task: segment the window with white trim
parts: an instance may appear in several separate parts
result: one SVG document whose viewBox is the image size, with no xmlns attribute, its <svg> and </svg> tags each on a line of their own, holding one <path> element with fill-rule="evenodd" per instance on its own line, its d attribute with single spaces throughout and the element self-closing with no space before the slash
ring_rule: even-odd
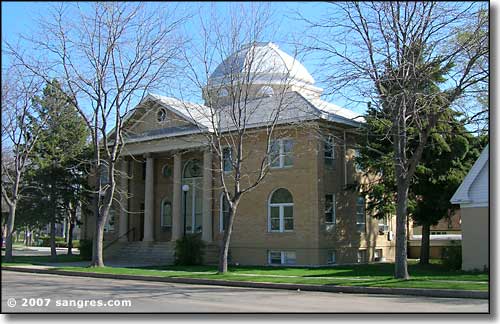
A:
<svg viewBox="0 0 500 324">
<path fill-rule="evenodd" d="M 269 200 L 268 219 L 268 232 L 280 232 L 293 231 L 294 226 L 293 213 L 293 198 L 290 192 L 283 188 L 279 188 L 272 193 Z"/>
<path fill-rule="evenodd" d="M 325 166 L 329 167 L 333 167 L 335 164 L 335 148 L 334 137 L 332 136 L 328 136 L 324 141 L 324 160 Z"/>
<path fill-rule="evenodd" d="M 289 167 L 293 166 L 293 149 L 294 143 L 292 139 L 278 139 L 270 141 L 269 156 L 269 163 L 271 168 L 282 168 Z"/>
<path fill-rule="evenodd" d="M 383 217 L 378 219 L 378 225 L 379 233 L 382 235 L 386 232 L 388 231 L 388 217 L 386 216 Z"/>
<path fill-rule="evenodd" d="M 171 227 L 172 225 L 172 207 L 170 202 L 165 199 L 161 201 L 161 209 L 160 213 L 161 217 L 161 227 Z"/>
<path fill-rule="evenodd" d="M 336 264 L 336 251 L 328 251 L 328 255 L 327 264 Z"/>
<path fill-rule="evenodd" d="M 366 263 L 367 261 L 367 257 L 366 250 L 358 250 L 357 255 L 357 262 L 360 263 Z"/>
<path fill-rule="evenodd" d="M 325 222 L 328 224 L 336 224 L 336 198 L 335 194 L 326 194 L 325 197 Z"/>
<path fill-rule="evenodd" d="M 357 231 L 361 232 L 365 232 L 366 230 L 366 226 L 365 205 L 365 201 L 364 197 L 358 196 L 356 200 L 356 221 Z"/>
<path fill-rule="evenodd" d="M 220 232 L 223 232 L 227 227 L 227 226 L 229 219 L 230 205 L 224 193 L 221 193 L 220 200 L 220 211 L 219 220 L 220 228 Z"/>
<path fill-rule="evenodd" d="M 233 167 L 232 162 L 232 148 L 230 147 L 225 147 L 222 149 L 223 165 L 223 170 L 224 172 L 228 172 L 232 171 Z"/>
<path fill-rule="evenodd" d="M 374 254 L 374 261 L 382 261 L 383 254 L 382 249 L 375 249 Z"/>
<path fill-rule="evenodd" d="M 268 263 L 272 265 L 295 265 L 296 263 L 296 252 L 294 251 L 268 251 Z"/>
</svg>

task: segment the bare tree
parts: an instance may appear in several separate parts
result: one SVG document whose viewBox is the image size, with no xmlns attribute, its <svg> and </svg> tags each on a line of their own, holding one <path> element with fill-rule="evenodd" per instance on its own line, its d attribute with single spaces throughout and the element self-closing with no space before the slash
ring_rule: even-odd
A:
<svg viewBox="0 0 500 324">
<path fill-rule="evenodd" d="M 260 43 L 272 34 L 271 13 L 269 6 L 261 4 L 232 6 L 224 16 L 215 8 L 200 15 L 200 35 L 199 46 L 186 47 L 184 58 L 188 66 L 187 78 L 195 86 L 189 88 L 203 94 L 205 105 L 189 105 L 185 110 L 195 120 L 200 121 L 199 125 L 215 158 L 211 168 L 215 178 L 216 187 L 227 204 L 227 217 L 224 221 L 224 231 L 219 251 L 219 273 L 226 273 L 228 268 L 228 255 L 235 219 L 241 199 L 260 185 L 268 174 L 271 166 L 279 160 L 280 154 L 274 154 L 276 147 L 273 138 L 286 132 L 296 131 L 297 125 L 290 126 L 293 122 L 286 122 L 287 127 L 283 127 L 284 111 L 291 108 L 293 99 L 289 96 L 292 89 L 296 90 L 301 87 L 293 83 L 292 69 L 283 68 L 283 61 L 274 56 L 273 44 Z"/>
<path fill-rule="evenodd" d="M 22 196 L 22 185 L 25 172 L 29 165 L 33 149 L 40 135 L 40 128 L 32 127 L 34 119 L 38 118 L 32 102 L 33 98 L 40 93 L 42 81 L 38 78 L 26 76 L 24 69 L 12 67 L 5 71 L 2 80 L 2 183 L 2 201 L 8 205 L 8 217 L 6 225 L 6 250 L 5 259 L 9 262 L 12 258 L 12 244 L 16 213 L 18 203 Z M 40 121 L 39 125 L 43 125 L 45 121 Z"/>
<path fill-rule="evenodd" d="M 124 118 L 149 91 L 167 87 L 168 81 L 176 76 L 178 58 L 183 42 L 178 29 L 186 17 L 177 15 L 176 9 L 173 5 L 157 4 L 105 2 L 66 5 L 62 4 L 53 8 L 51 15 L 40 20 L 38 36 L 24 39 L 39 50 L 30 56 L 9 43 L 7 47 L 18 63 L 26 67 L 34 74 L 47 79 L 56 77 L 69 94 L 69 98 L 79 110 L 90 130 L 94 156 L 92 177 L 94 184 L 95 207 L 94 216 L 96 221 L 93 242 L 93 254 L 91 266 L 103 267 L 103 243 L 104 227 L 108 220 L 108 214 L 117 192 L 116 178 L 119 173 L 117 163 L 124 144 L 123 132 L 124 126 Z"/>
<path fill-rule="evenodd" d="M 489 50 L 488 43 L 488 21 L 485 6 L 474 3 L 403 2 L 350 2 L 346 3 L 335 3 L 322 20 L 315 21 L 307 20 L 314 32 L 306 48 L 321 52 L 326 60 L 322 68 L 329 67 L 327 81 L 332 92 L 342 92 L 361 101 L 368 101 L 379 110 L 389 114 L 391 123 L 390 131 L 386 136 L 392 141 L 397 189 L 396 215 L 397 221 L 395 278 L 409 278 L 406 255 L 407 251 L 406 231 L 408 190 L 428 139 L 447 107 L 454 106 L 458 99 L 466 97 L 482 83 L 487 82 L 489 73 L 487 66 Z M 439 91 L 429 91 L 423 84 L 430 84 L 438 73 L 446 79 L 439 83 Z M 408 145 L 409 128 L 416 131 L 419 143 L 415 148 Z"/>
</svg>

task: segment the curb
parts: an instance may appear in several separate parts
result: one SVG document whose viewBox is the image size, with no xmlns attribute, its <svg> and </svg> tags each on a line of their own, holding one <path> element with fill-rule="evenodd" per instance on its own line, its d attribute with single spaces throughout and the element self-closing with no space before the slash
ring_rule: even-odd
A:
<svg viewBox="0 0 500 324">
<path fill-rule="evenodd" d="M 300 284 L 267 283 L 206 279 L 185 278 L 173 277 L 161 277 L 134 275 L 123 275 L 100 273 L 70 271 L 46 269 L 25 268 L 8 266 L 9 267 L 2 266 L 1 271 L 9 271 L 30 273 L 85 277 L 114 279 L 127 280 L 134 280 L 173 283 L 193 284 L 253 288 L 279 289 L 323 292 L 342 293 L 371 294 L 400 295 L 452 298 L 489 299 L 489 291 L 461 290 L 434 289 L 412 288 L 394 288 L 372 287 L 348 286 L 328 286 Z"/>
</svg>

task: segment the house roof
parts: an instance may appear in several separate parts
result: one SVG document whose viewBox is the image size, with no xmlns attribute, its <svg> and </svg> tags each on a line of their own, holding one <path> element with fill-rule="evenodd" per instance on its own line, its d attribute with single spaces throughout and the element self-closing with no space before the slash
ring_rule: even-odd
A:
<svg viewBox="0 0 500 324">
<path fill-rule="evenodd" d="M 251 128 L 269 125 L 280 110 L 275 124 L 282 124 L 321 119 L 339 123 L 358 128 L 365 120 L 359 115 L 349 110 L 319 99 L 309 99 L 294 90 L 281 96 L 271 96 L 250 100 L 245 104 L 246 128 Z M 203 105 L 179 100 L 174 98 L 149 93 L 138 106 L 148 101 L 152 101 L 157 103 L 181 117 L 192 123 L 192 126 L 173 127 L 149 131 L 139 134 L 132 134 L 127 136 L 126 142 L 134 142 L 199 133 L 206 131 L 213 131 L 211 109 Z M 215 124 L 219 125 L 221 131 L 228 131 L 235 128 L 230 105 L 218 108 Z M 125 118 L 130 119 L 133 113 Z"/>
<path fill-rule="evenodd" d="M 480 204 L 488 203 L 488 175 L 489 149 L 489 145 L 486 145 L 479 157 L 474 164 L 453 196 L 450 201 L 454 204 L 473 204 L 482 203 Z"/>
</svg>

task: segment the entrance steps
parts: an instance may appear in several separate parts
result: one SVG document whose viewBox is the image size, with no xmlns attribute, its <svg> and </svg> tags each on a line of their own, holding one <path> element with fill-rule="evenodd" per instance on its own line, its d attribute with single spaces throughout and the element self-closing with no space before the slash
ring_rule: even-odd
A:
<svg viewBox="0 0 500 324">
<path fill-rule="evenodd" d="M 175 242 L 150 242 L 134 241 L 132 242 L 117 242 L 108 248 L 104 250 L 104 263 L 108 262 L 110 265 L 127 266 L 155 266 L 170 265 L 174 264 Z"/>
</svg>

